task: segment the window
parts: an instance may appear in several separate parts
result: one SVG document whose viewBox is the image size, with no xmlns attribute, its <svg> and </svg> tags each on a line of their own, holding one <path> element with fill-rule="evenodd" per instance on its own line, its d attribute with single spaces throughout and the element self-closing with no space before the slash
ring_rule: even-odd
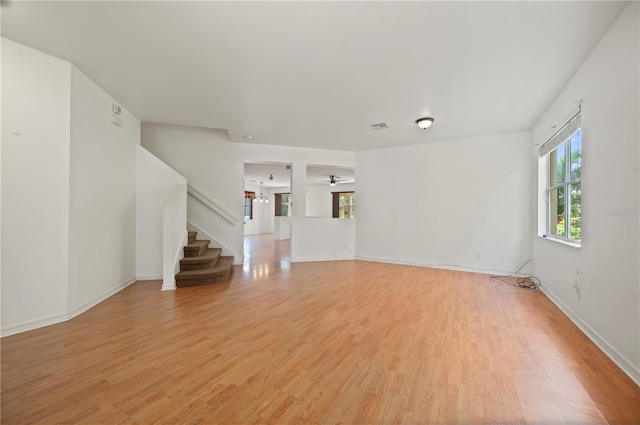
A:
<svg viewBox="0 0 640 425">
<path fill-rule="evenodd" d="M 253 204 L 252 200 L 255 199 L 255 192 L 244 191 L 244 218 L 247 219 L 252 219 L 253 209 Z"/>
<path fill-rule="evenodd" d="M 275 216 L 290 217 L 290 193 L 275 193 Z"/>
<path fill-rule="evenodd" d="M 579 244 L 581 240 L 581 165 L 582 143 L 582 131 L 580 125 L 580 115 L 577 114 L 541 148 L 541 152 L 550 151 L 546 154 L 547 164 L 547 185 L 546 189 L 547 207 L 547 236 L 564 240 Z"/>
<path fill-rule="evenodd" d="M 332 192 L 333 198 L 333 218 L 355 218 L 355 192 Z"/>
</svg>

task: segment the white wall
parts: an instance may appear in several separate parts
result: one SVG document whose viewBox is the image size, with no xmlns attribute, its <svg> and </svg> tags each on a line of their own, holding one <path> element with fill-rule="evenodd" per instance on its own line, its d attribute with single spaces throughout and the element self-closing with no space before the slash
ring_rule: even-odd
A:
<svg viewBox="0 0 640 425">
<path fill-rule="evenodd" d="M 274 240 L 289 240 L 291 237 L 291 217 L 285 216 L 274 217 L 274 229 L 273 236 Z"/>
<path fill-rule="evenodd" d="M 351 183 L 343 183 L 332 187 L 328 184 L 317 184 L 307 185 L 306 190 L 306 213 L 307 217 L 324 218 L 332 218 L 333 214 L 333 197 L 332 192 L 341 191 L 346 192 L 355 191 L 355 184 Z M 356 206 L 357 204 L 357 197 L 356 199 Z"/>
<path fill-rule="evenodd" d="M 5 247 L 2 259 L 2 334 L 7 335 L 65 320 L 84 311 L 133 281 L 135 276 L 135 147 L 139 140 L 139 120 L 122 109 L 122 128 L 110 124 L 113 100 L 71 64 L 6 39 L 2 39 L 3 78 L 2 83 L 3 122 L 2 145 L 2 243 Z"/>
<path fill-rule="evenodd" d="M 163 274 L 163 233 L 162 212 L 169 198 L 176 186 L 186 186 L 186 179 L 141 146 L 137 146 L 136 211 L 136 280 L 161 279 Z M 183 226 L 186 231 L 186 217 Z"/>
<path fill-rule="evenodd" d="M 188 183 L 209 198 L 241 218 L 243 214 L 243 181 L 244 163 L 238 155 L 234 146 L 229 141 L 226 131 L 212 129 L 148 123 L 143 123 L 141 130 L 142 145 L 148 150 L 187 179 Z M 210 235 L 223 250 L 224 255 L 235 255 L 236 261 L 241 261 L 243 254 L 243 227 L 242 220 L 233 225 L 211 211 L 197 200 L 189 196 L 187 209 L 188 220 Z M 199 234 L 199 238 L 203 239 L 207 236 Z"/>
<path fill-rule="evenodd" d="M 142 145 L 152 153 L 187 178 L 188 182 L 239 217 L 243 216 L 244 162 L 256 163 L 271 162 L 292 164 L 292 185 L 291 190 L 293 202 L 291 249 L 293 261 L 303 260 L 351 257 L 355 256 L 355 220 L 345 229 L 337 224 L 327 224 L 324 233 L 318 233 L 317 223 L 305 217 L 306 165 L 311 164 L 355 168 L 355 153 L 351 152 L 298 148 L 269 145 L 255 145 L 244 143 L 231 143 L 225 131 L 181 126 L 147 123 L 143 123 L 141 134 Z M 220 243 L 224 253 L 225 246 L 237 253 L 236 261 L 243 256 L 244 226 L 241 221 L 236 225 L 230 225 L 221 218 L 212 215 L 190 196 L 188 202 L 188 218 Z M 317 246 L 324 247 L 321 253 Z M 341 250 L 339 257 L 334 252 Z M 196 229 L 189 224 L 188 228 Z"/>
<path fill-rule="evenodd" d="M 67 299 L 69 231 L 70 71 L 70 64 L 2 37 L 2 196 L 2 215 L 1 236 L 3 249 L 2 256 L 2 334 L 5 335 L 61 321 L 66 319 Z"/>
<path fill-rule="evenodd" d="M 245 143 L 235 145 L 241 158 L 246 162 L 276 162 L 292 164 L 292 179 L 291 194 L 292 198 L 291 261 L 306 261 L 351 258 L 355 257 L 355 232 L 356 220 L 341 220 L 329 219 L 325 220 L 306 217 L 306 171 L 307 165 L 324 165 L 348 168 L 356 168 L 356 154 L 352 152 L 267 145 L 254 145 Z"/>
<path fill-rule="evenodd" d="M 139 143 L 140 133 L 140 122 L 123 107 L 121 115 L 122 127 L 111 123 L 113 99 L 74 66 L 71 67 L 71 120 L 69 240 L 69 308 L 71 316 L 81 312 L 112 293 L 135 280 L 136 196 L 136 147 Z"/>
<path fill-rule="evenodd" d="M 545 286 L 546 293 L 610 356 L 631 376 L 640 384 L 640 322 L 639 177 L 639 49 L 638 3 L 631 2 L 597 45 L 533 128 L 532 137 L 534 144 L 542 144 L 549 133 L 549 127 L 570 108 L 573 102 L 583 98 L 582 113 L 583 142 L 582 171 L 582 248 L 572 248 L 538 236 L 533 239 L 534 270 Z M 537 211 L 538 193 L 533 187 L 533 212 Z M 532 163 L 537 165 L 538 148 L 534 146 Z M 575 283 L 580 289 L 580 299 L 573 287 Z M 536 232 L 537 228 L 534 222 L 531 232 Z"/>
<path fill-rule="evenodd" d="M 357 257 L 361 258 L 448 268 L 494 272 L 514 271 L 531 256 L 530 217 L 530 136 L 528 132 L 445 141 L 404 147 L 359 152 L 357 156 L 356 182 L 357 206 Z"/>
<path fill-rule="evenodd" d="M 163 281 L 162 290 L 176 290 L 176 276 L 180 270 L 180 261 L 184 256 L 184 247 L 188 244 L 187 221 L 187 188 L 186 184 L 180 184 L 173 187 L 162 210 L 162 236 L 163 258 Z"/>
</svg>

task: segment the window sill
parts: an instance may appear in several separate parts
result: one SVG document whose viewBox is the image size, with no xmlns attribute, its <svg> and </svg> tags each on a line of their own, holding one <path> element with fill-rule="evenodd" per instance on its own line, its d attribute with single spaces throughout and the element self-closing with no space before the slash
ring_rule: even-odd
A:
<svg viewBox="0 0 640 425">
<path fill-rule="evenodd" d="M 582 243 L 572 242 L 565 239 L 556 238 L 552 236 L 544 235 L 538 235 L 539 238 L 552 241 L 560 244 L 575 248 L 580 248 Z"/>
</svg>

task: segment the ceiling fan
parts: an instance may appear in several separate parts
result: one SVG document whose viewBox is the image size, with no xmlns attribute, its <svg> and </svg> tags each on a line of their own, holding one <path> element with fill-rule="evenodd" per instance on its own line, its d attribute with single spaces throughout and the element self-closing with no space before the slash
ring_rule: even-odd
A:
<svg viewBox="0 0 640 425">
<path fill-rule="evenodd" d="M 342 179 L 341 177 L 333 175 L 329 175 L 329 180 L 323 180 L 323 182 L 327 182 L 331 185 L 329 186 L 334 186 L 338 183 L 350 182 L 346 179 Z"/>
</svg>

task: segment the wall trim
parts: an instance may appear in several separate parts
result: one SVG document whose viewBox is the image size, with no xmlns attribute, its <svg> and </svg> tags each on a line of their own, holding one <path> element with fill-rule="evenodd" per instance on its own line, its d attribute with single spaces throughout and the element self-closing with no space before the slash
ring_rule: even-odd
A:
<svg viewBox="0 0 640 425">
<path fill-rule="evenodd" d="M 200 190 L 188 184 L 187 187 L 187 193 L 192 196 L 198 200 L 210 209 L 226 220 L 233 225 L 238 223 L 242 220 L 232 212 L 203 194 Z"/>
<path fill-rule="evenodd" d="M 182 238 L 179 242 L 177 248 L 176 246 L 175 255 L 173 261 L 173 271 L 170 278 L 166 279 L 163 274 L 162 280 L 162 284 L 161 291 L 169 291 L 177 289 L 175 276 L 180 270 L 180 260 L 184 257 L 184 253 L 183 249 L 188 243 L 188 231 L 185 231 Z M 165 267 L 163 264 L 163 269 Z"/>
<path fill-rule="evenodd" d="M 356 259 L 364 261 L 377 262 L 402 265 L 422 267 L 468 272 L 492 275 L 506 276 L 509 275 L 519 277 L 526 277 L 531 275 L 531 273 L 513 273 L 513 271 L 508 271 L 496 269 L 485 269 L 453 264 L 436 264 L 412 262 L 401 260 L 395 260 L 381 259 L 359 256 L 355 256 Z"/>
<path fill-rule="evenodd" d="M 640 387 L 640 369 L 632 363 L 596 331 L 585 322 L 547 288 L 543 286 L 540 288 L 543 294 L 552 302 L 606 355 L 630 378 Z"/>
<path fill-rule="evenodd" d="M 93 307 L 136 281 L 136 278 L 131 278 L 106 291 L 89 301 L 69 311 L 53 315 L 46 316 L 39 318 L 11 325 L 0 329 L 0 337 L 4 337 L 21 333 L 68 321 Z"/>
<path fill-rule="evenodd" d="M 162 280 L 164 276 L 160 275 L 150 275 L 148 276 L 136 276 L 135 279 L 137 281 L 141 281 L 158 280 Z"/>
<path fill-rule="evenodd" d="M 356 260 L 356 257 L 330 257 L 326 258 L 322 257 L 324 258 L 290 258 L 290 262 L 295 263 L 311 262 L 332 261 Z"/>
<path fill-rule="evenodd" d="M 79 315 L 93 307 L 136 281 L 136 277 L 132 277 L 122 282 L 117 286 L 106 291 L 96 297 L 69 311 L 68 314 L 67 321 Z"/>
<path fill-rule="evenodd" d="M 543 286 L 539 289 L 549 299 L 608 357 L 628 376 L 633 380 L 636 385 L 640 386 L 640 369 L 631 362 L 598 333 L 579 317 L 547 288 Z M 477 269 L 463 266 L 446 264 L 427 264 L 413 263 L 395 260 L 374 259 L 360 256 L 355 257 L 359 260 L 404 265 L 408 265 L 437 268 L 486 274 L 509 274 L 510 272 L 498 270 Z M 517 273 L 513 276 L 526 276 L 530 274 Z"/>
<path fill-rule="evenodd" d="M 0 329 L 0 337 L 4 338 L 4 337 L 21 333 L 40 328 L 63 322 L 68 320 L 68 315 L 64 312 L 26 321 L 7 326 Z"/>
</svg>

